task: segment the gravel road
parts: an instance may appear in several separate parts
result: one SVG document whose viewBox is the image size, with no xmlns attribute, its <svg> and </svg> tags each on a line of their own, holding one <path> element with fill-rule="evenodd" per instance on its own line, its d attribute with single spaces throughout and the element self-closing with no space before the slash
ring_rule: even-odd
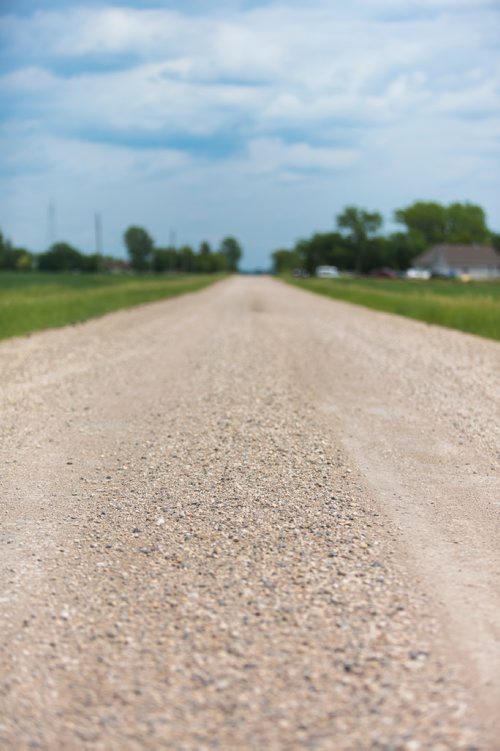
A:
<svg viewBox="0 0 500 751">
<path fill-rule="evenodd" d="M 498 453 L 500 346 L 493 342 L 328 300 L 265 278 L 232 278 L 194 295 L 121 312 L 83 324 L 0 344 L 1 407 L 0 748 L 10 749 L 174 749 L 303 749 L 405 751 L 500 748 L 500 493 Z"/>
</svg>

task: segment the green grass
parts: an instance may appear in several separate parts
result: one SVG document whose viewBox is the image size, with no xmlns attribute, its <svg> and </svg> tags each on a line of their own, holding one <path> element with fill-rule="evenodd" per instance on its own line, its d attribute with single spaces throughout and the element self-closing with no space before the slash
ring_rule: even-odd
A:
<svg viewBox="0 0 500 751">
<path fill-rule="evenodd" d="M 286 281 L 304 289 L 355 304 L 416 319 L 422 321 L 455 329 L 493 339 L 500 340 L 500 282 L 478 282 L 401 280 L 342 278 L 334 280 L 322 279 L 295 279 L 284 277 Z"/>
<path fill-rule="evenodd" d="M 123 308 L 199 290 L 220 279 L 223 275 L 141 276 L 110 275 L 106 274 L 26 273 L 0 272 L 0 339 L 79 322 Z"/>
</svg>

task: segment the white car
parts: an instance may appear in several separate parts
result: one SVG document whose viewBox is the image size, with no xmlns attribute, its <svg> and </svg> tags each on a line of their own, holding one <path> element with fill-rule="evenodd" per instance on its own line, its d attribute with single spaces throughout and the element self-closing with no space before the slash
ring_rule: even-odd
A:
<svg viewBox="0 0 500 751">
<path fill-rule="evenodd" d="M 406 271 L 406 278 L 410 279 L 414 279 L 427 280 L 431 278 L 431 272 L 426 269 L 411 268 Z"/>
<path fill-rule="evenodd" d="M 330 266 L 325 265 L 317 267 L 315 273 L 318 278 L 339 278 L 339 273 L 337 266 Z"/>
</svg>

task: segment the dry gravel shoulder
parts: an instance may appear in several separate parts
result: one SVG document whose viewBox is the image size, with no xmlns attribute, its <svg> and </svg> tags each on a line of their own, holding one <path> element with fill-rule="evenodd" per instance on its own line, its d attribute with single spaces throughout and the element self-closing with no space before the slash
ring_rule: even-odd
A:
<svg viewBox="0 0 500 751">
<path fill-rule="evenodd" d="M 498 749 L 500 690 L 500 575 L 498 450 L 500 346 L 496 343 L 327 300 L 267 279 L 234 278 L 194 295 L 118 313 L 77 326 L 0 344 L 1 382 L 0 747 L 20 749 L 335 749 L 344 750 Z"/>
</svg>

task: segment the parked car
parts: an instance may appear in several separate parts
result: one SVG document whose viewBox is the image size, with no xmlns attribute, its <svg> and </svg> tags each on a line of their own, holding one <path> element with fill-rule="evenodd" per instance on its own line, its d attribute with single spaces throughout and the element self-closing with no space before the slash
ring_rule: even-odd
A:
<svg viewBox="0 0 500 751">
<path fill-rule="evenodd" d="M 373 277 L 384 278 L 389 278 L 394 279 L 399 278 L 399 274 L 394 270 L 388 267 L 382 267 L 374 269 L 370 272 L 369 276 Z"/>
<path fill-rule="evenodd" d="M 340 276 L 337 266 L 331 266 L 323 265 L 317 267 L 315 273 L 318 278 L 337 278 Z"/>
<path fill-rule="evenodd" d="M 426 269 L 410 268 L 406 271 L 406 278 L 409 279 L 427 280 L 431 278 L 431 274 L 429 270 Z"/>
</svg>

